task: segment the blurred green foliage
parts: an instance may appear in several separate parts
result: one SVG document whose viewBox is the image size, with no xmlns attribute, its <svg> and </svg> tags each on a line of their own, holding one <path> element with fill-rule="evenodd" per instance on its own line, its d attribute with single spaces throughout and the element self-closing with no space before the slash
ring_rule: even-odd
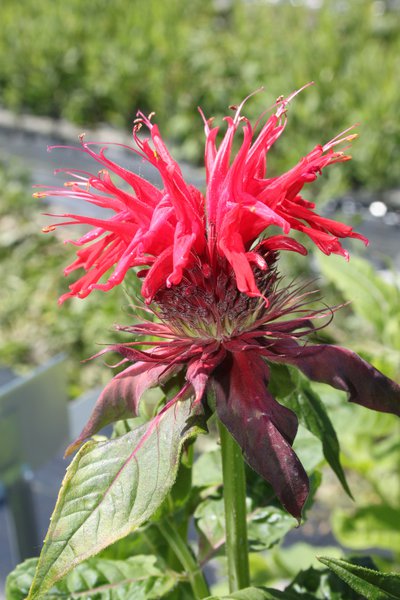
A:
<svg viewBox="0 0 400 600">
<path fill-rule="evenodd" d="M 111 330 L 117 314 L 121 316 L 121 321 L 129 322 L 128 317 L 123 311 L 127 303 L 120 289 L 103 295 L 102 302 L 90 297 L 84 302 L 73 300 L 60 307 L 56 304 L 58 296 L 67 289 L 67 282 L 62 276 L 62 271 L 68 262 L 68 253 L 58 237 L 40 233 L 42 216 L 45 207 L 29 197 L 30 193 L 27 177 L 19 167 L 11 163 L 6 165 L 0 164 L 0 186 L 1 190 L 0 215 L 0 259 L 3 291 L 0 295 L 0 364 L 8 366 L 19 373 L 23 373 L 64 351 L 70 358 L 68 365 L 69 392 L 71 396 L 75 396 L 96 386 L 104 384 L 113 376 L 100 359 L 82 365 L 81 361 L 89 358 L 101 349 L 103 344 L 117 341 L 117 333 Z"/>
<path fill-rule="evenodd" d="M 355 505 L 341 506 L 333 499 L 331 516 L 334 533 L 342 545 L 357 550 L 368 546 L 391 551 L 393 559 L 392 568 L 399 569 L 400 563 L 399 499 L 400 495 L 399 467 L 400 449 L 398 420 L 392 415 L 367 411 L 361 407 L 348 404 L 341 394 L 320 384 L 313 384 L 330 408 L 333 422 L 341 443 L 343 458 L 351 488 L 355 490 Z M 318 256 L 318 263 L 325 280 L 334 285 L 339 302 L 350 302 L 343 315 L 337 314 L 342 323 L 336 331 L 340 343 L 355 350 L 382 371 L 396 381 L 400 381 L 400 322 L 399 317 L 400 295 L 400 283 L 393 273 L 393 282 L 386 281 L 364 259 L 353 257 L 349 263 L 340 263 L 336 257 Z"/>
<path fill-rule="evenodd" d="M 329 283 L 331 288 L 326 290 L 325 296 L 334 293 L 328 300 L 332 304 L 339 304 L 348 303 L 347 307 L 342 309 L 336 313 L 334 324 L 339 326 L 330 329 L 340 343 L 353 349 L 390 377 L 397 381 L 400 379 L 400 321 L 399 317 L 400 297 L 400 282 L 397 274 L 391 273 L 393 281 L 385 281 L 381 273 L 375 271 L 372 265 L 362 258 L 355 256 L 347 263 L 337 256 L 326 257 L 319 252 L 316 256 L 318 265 L 322 273 L 325 284 Z"/>
<path fill-rule="evenodd" d="M 400 184 L 400 156 L 396 149 L 400 140 L 400 124 L 397 117 L 400 100 L 400 13 L 391 2 L 364 0 L 340 2 L 325 0 L 318 9 L 308 8 L 305 2 L 232 1 L 200 0 L 163 2 L 159 0 L 94 0 L 90 2 L 53 0 L 3 0 L 1 9 L 0 50 L 0 103 L 13 110 L 65 118 L 86 126 L 102 122 L 125 128 L 132 123 L 136 110 L 155 111 L 163 133 L 179 144 L 179 152 L 189 160 L 201 160 L 203 141 L 202 124 L 195 108 L 200 104 L 208 116 L 220 117 L 226 114 L 227 108 L 263 85 L 267 91 L 253 98 L 244 111 L 252 118 L 270 106 L 279 94 L 287 94 L 314 79 L 316 86 L 296 99 L 296 110 L 291 109 L 290 134 L 282 137 L 272 164 L 272 171 L 286 168 L 317 143 L 326 142 L 349 125 L 360 122 L 361 140 L 352 163 L 329 173 L 336 193 L 345 187 L 385 188 Z"/>
</svg>

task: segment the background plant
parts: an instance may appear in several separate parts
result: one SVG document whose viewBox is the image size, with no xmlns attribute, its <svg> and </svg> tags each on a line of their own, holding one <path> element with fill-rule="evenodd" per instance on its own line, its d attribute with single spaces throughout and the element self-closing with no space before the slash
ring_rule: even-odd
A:
<svg viewBox="0 0 400 600">
<path fill-rule="evenodd" d="M 122 290 L 115 290 L 105 296 L 104 301 L 94 311 L 94 303 L 90 297 L 88 303 L 72 302 L 61 311 L 55 302 L 65 283 L 58 275 L 65 266 L 65 254 L 61 240 L 40 233 L 42 217 L 36 201 L 30 198 L 31 194 L 29 176 L 20 164 L 9 162 L 0 164 L 1 201 L 0 206 L 0 260 L 4 293 L 0 297 L 0 363 L 22 374 L 44 363 L 56 354 L 63 352 L 69 356 L 68 369 L 69 395 L 74 397 L 97 385 L 105 384 L 110 375 L 99 360 L 82 365 L 81 361 L 90 357 L 100 348 L 100 344 L 115 339 L 116 332 L 111 332 L 115 317 L 115 306 L 127 306 Z"/>
<path fill-rule="evenodd" d="M 395 565 L 400 562 L 400 539 L 398 527 L 400 516 L 398 501 L 400 490 L 398 474 L 399 454 L 399 427 L 383 415 L 373 414 L 361 415 L 356 407 L 351 407 L 351 418 L 348 404 L 338 402 L 333 421 L 342 441 L 344 465 L 359 495 L 356 505 L 347 504 L 332 506 L 331 520 L 336 537 L 345 546 L 359 550 L 367 545 L 381 550 L 381 560 L 388 556 L 385 551 L 389 550 Z M 338 341 L 348 343 L 367 360 L 372 360 L 376 366 L 398 380 L 400 373 L 400 328 L 399 313 L 400 287 L 396 275 L 392 273 L 393 282 L 385 281 L 381 274 L 377 274 L 367 261 L 354 257 L 344 270 L 335 258 L 329 262 L 323 257 L 318 257 L 318 262 L 325 278 L 333 284 L 332 289 L 340 300 L 350 302 L 348 307 L 333 330 Z"/>
<path fill-rule="evenodd" d="M 248 117 L 253 118 L 274 101 L 277 93 L 287 94 L 314 79 L 318 87 L 299 98 L 292 118 L 290 142 L 282 140 L 272 166 L 282 171 L 311 145 L 319 142 L 322 130 L 327 141 L 347 125 L 359 122 L 363 142 L 357 150 L 351 167 L 337 170 L 328 175 L 336 190 L 359 186 L 376 189 L 398 185 L 400 168 L 397 148 L 400 138 L 400 128 L 396 110 L 400 103 L 398 80 L 400 75 L 400 12 L 395 3 L 360 0 L 339 3 L 328 0 L 321 1 L 318 9 L 310 9 L 305 2 L 244 2 L 237 0 L 221 3 L 211 0 L 171 1 L 166 4 L 160 1 L 93 0 L 89 3 L 73 0 L 66 5 L 60 0 L 26 0 L 22 3 L 4 0 L 1 9 L 2 25 L 0 33 L 0 104 L 13 110 L 65 118 L 86 126 L 100 122 L 126 127 L 131 124 L 138 108 L 145 112 L 155 111 L 167 137 L 178 142 L 185 159 L 202 159 L 202 127 L 192 127 L 198 117 L 195 107 L 201 105 L 209 116 L 221 117 L 230 103 L 239 101 L 263 84 L 267 92 L 254 99 Z M 324 184 L 324 194 L 331 195 L 332 187 Z"/>
</svg>

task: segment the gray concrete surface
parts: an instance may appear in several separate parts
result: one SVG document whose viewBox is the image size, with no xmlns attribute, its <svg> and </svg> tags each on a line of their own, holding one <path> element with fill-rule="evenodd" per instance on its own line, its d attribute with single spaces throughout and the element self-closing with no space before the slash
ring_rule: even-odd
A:
<svg viewBox="0 0 400 600">
<path fill-rule="evenodd" d="M 64 460 L 61 453 L 51 459 L 44 465 L 35 471 L 32 480 L 32 487 L 34 499 L 34 505 L 38 527 L 40 540 L 44 539 L 49 524 L 49 520 L 55 505 L 59 488 L 70 460 Z M 4 591 L 5 580 L 8 573 L 20 562 L 18 557 L 17 550 L 13 542 L 14 535 L 13 526 L 4 498 L 0 503 L 0 600 L 1 595 Z M 40 551 L 40 547 L 38 547 L 36 553 L 37 556 Z"/>
</svg>

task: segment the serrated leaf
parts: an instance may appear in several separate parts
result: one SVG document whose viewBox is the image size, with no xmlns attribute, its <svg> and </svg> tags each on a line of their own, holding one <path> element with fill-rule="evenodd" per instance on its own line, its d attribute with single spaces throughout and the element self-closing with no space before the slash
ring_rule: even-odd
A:
<svg viewBox="0 0 400 600">
<path fill-rule="evenodd" d="M 363 595 L 368 600 L 400 600 L 400 574 L 388 574 L 377 571 L 356 565 L 344 560 L 325 557 L 318 557 L 318 560 L 327 567 L 355 591 Z"/>
<path fill-rule="evenodd" d="M 298 417 L 300 423 L 321 441 L 324 456 L 330 466 L 338 478 L 347 494 L 352 497 L 343 469 L 340 462 L 340 448 L 338 439 L 335 430 L 324 406 L 318 395 L 312 389 L 307 379 L 294 369 L 283 365 L 272 365 L 273 369 L 271 379 L 272 383 L 275 377 L 275 386 L 280 379 L 291 380 L 293 385 L 291 392 L 283 397 L 280 395 L 278 386 L 276 391 L 280 402 L 295 412 Z"/>
<path fill-rule="evenodd" d="M 176 579 L 172 576 L 163 572 L 156 565 L 156 556 L 139 556 L 120 560 L 113 560 L 94 558 L 88 560 L 80 564 L 61 581 L 43 595 L 43 600 L 75 600 L 80 597 L 96 600 L 125 600 L 130 597 L 140 600 L 159 599 L 176 585 Z M 6 583 L 6 600 L 23 600 L 28 593 L 33 579 L 38 559 L 34 558 L 24 562 L 15 569 L 9 576 Z"/>
<path fill-rule="evenodd" d="M 170 547 L 168 543 L 164 538 L 160 536 L 160 532 L 154 523 L 151 521 L 137 529 L 131 534 L 117 541 L 100 552 L 99 557 L 107 559 L 120 560 L 133 556 L 142 555 L 157 555 L 159 561 L 165 563 L 166 550 Z"/>
<path fill-rule="evenodd" d="M 35 600 L 78 564 L 134 530 L 150 518 L 163 501 L 176 478 L 182 446 L 187 439 L 205 430 L 201 426 L 201 405 L 192 407 L 190 401 L 175 401 L 152 421 L 119 438 L 105 442 L 90 441 L 82 447 L 67 470 L 39 561 L 34 581 L 28 599 Z"/>
</svg>

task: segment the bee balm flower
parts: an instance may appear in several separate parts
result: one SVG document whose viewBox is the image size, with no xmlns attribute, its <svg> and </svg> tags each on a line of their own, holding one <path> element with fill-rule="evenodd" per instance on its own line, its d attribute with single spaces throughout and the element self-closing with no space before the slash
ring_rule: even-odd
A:
<svg viewBox="0 0 400 600">
<path fill-rule="evenodd" d="M 158 170 L 163 184 L 162 190 L 107 158 L 105 147 L 96 152 L 92 145 L 81 140 L 81 149 L 104 167 L 96 176 L 77 171 L 67 188 L 51 188 L 39 194 L 78 198 L 113 211 L 113 217 L 103 219 L 66 213 L 64 225 L 83 223 L 94 228 L 74 243 L 79 247 L 76 260 L 65 272 L 83 269 L 85 273 L 60 300 L 73 296 L 85 297 L 95 289 L 108 290 L 120 283 L 133 267 L 142 267 L 142 296 L 159 320 L 120 328 L 140 339 L 108 348 L 121 354 L 123 362 L 134 363 L 113 379 L 102 394 L 87 425 L 70 451 L 108 422 L 136 414 L 144 391 L 180 373 L 185 377 L 180 391 L 161 411 L 171 410 L 178 401 L 206 402 L 207 391 L 215 394 L 217 414 L 241 447 L 248 463 L 271 484 L 286 509 L 299 519 L 308 493 L 308 478 L 292 447 L 297 430 L 297 417 L 292 411 L 278 403 L 268 389 L 271 363 L 284 363 L 297 367 L 310 378 L 348 392 L 350 401 L 381 411 L 400 414 L 400 387 L 353 353 L 335 346 L 305 344 L 301 341 L 316 329 L 311 319 L 323 317 L 323 313 L 305 310 L 305 292 L 279 285 L 277 259 L 280 251 L 287 250 L 307 254 L 305 246 L 290 236 L 294 230 L 307 235 L 325 254 L 336 253 L 347 257 L 339 238 L 364 238 L 345 225 L 317 215 L 314 205 L 299 195 L 305 184 L 313 181 L 326 166 L 349 158 L 335 147 L 352 139 L 348 132 L 311 151 L 285 174 L 272 178 L 266 177 L 266 155 L 286 127 L 286 109 L 292 97 L 278 99 L 275 112 L 256 134 L 250 122 L 241 115 L 243 102 L 232 117 L 226 117 L 227 129 L 219 145 L 216 141 L 218 130 L 205 120 L 206 195 L 185 182 L 180 169 L 166 148 L 157 126 L 140 113 L 133 134 L 137 148 L 132 150 Z M 238 151 L 234 154 L 231 146 L 239 129 L 244 134 Z M 123 179 L 128 189 L 117 187 L 109 172 Z M 138 137 L 141 126 L 147 127 L 151 137 Z M 270 235 L 270 226 L 281 228 L 281 233 Z"/>
</svg>

